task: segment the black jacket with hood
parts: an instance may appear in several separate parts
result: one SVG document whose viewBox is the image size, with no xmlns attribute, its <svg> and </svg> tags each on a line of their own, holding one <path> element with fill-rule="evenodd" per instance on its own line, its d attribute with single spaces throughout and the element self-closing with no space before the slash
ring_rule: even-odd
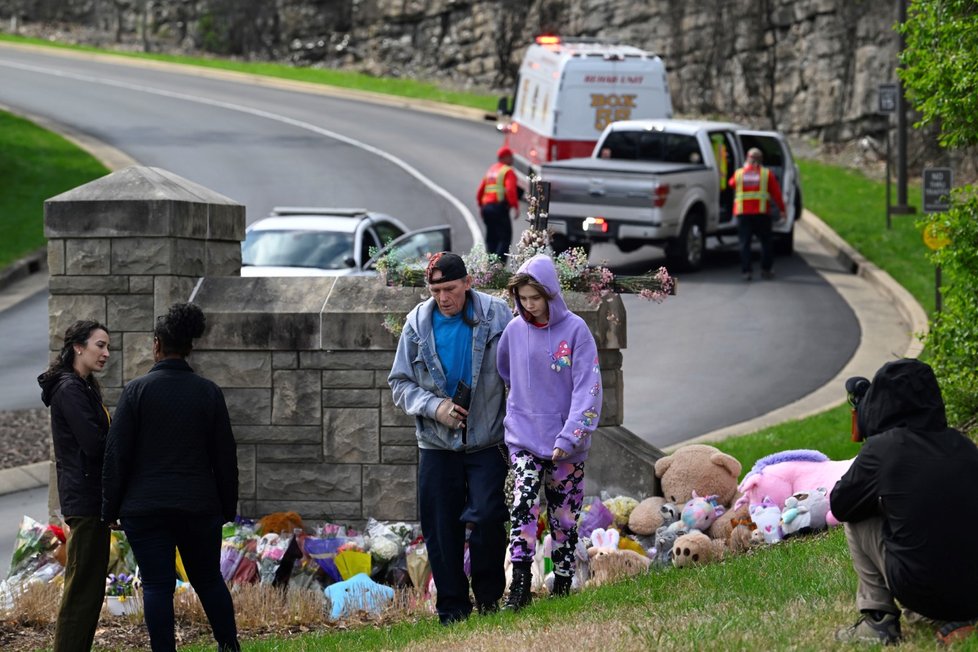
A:
<svg viewBox="0 0 978 652">
<path fill-rule="evenodd" d="M 101 509 L 102 487 L 101 483 L 106 436 L 109 428 L 109 418 L 97 389 L 74 372 L 66 371 L 46 378 L 43 373 L 38 379 L 42 392 L 42 403 L 50 408 L 52 436 L 54 448 L 60 506 L 63 516 L 99 516 Z"/>
<path fill-rule="evenodd" d="M 885 364 L 877 373 L 857 409 L 859 429 L 867 438 L 851 467 L 831 492 L 832 513 L 842 522 L 857 522 L 878 515 L 884 518 L 885 573 L 890 590 L 903 605 L 924 616 L 942 620 L 963 620 L 978 617 L 978 555 L 975 547 L 978 540 L 978 446 L 947 424 L 944 403 L 932 368 L 916 360 L 900 360 Z"/>
</svg>

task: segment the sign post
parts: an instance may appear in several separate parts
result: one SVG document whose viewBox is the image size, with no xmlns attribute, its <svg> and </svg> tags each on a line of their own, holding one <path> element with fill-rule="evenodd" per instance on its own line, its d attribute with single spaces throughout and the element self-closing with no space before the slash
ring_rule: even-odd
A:
<svg viewBox="0 0 978 652">
<path fill-rule="evenodd" d="M 924 168 L 923 173 L 923 209 L 925 213 L 933 213 L 946 212 L 950 207 L 950 198 L 953 179 L 953 171 L 949 168 Z M 931 223 L 924 229 L 923 238 L 926 245 L 933 250 L 938 250 L 950 243 L 948 236 L 943 231 L 937 223 Z M 935 269 L 935 310 L 939 313 L 942 309 L 941 286 L 941 268 L 938 264 Z"/>
<path fill-rule="evenodd" d="M 891 158 L 890 135 L 890 122 L 889 115 L 896 112 L 898 100 L 898 85 L 894 83 L 879 84 L 878 91 L 878 113 L 887 115 L 886 144 L 886 221 L 887 229 L 891 229 Z"/>
</svg>

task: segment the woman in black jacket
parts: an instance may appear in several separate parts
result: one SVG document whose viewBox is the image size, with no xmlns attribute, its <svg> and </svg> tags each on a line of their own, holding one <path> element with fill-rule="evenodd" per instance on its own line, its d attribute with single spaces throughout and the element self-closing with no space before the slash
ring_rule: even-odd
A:
<svg viewBox="0 0 978 652">
<path fill-rule="evenodd" d="M 236 447 L 223 394 L 216 384 L 195 374 L 185 359 L 192 349 L 192 340 L 204 334 L 205 318 L 198 305 L 178 303 L 156 321 L 153 346 L 155 364 L 147 374 L 130 382 L 122 392 L 107 439 L 103 476 L 102 516 L 107 523 L 120 519 L 141 571 L 145 618 L 153 651 L 175 651 L 173 596 L 176 582 L 175 551 L 179 550 L 187 575 L 205 610 L 220 650 L 239 650 L 233 604 L 221 574 L 219 564 L 222 525 L 235 517 L 238 491 Z"/>
<path fill-rule="evenodd" d="M 55 652 L 91 649 L 104 597 L 110 534 L 109 527 L 100 518 L 101 484 L 104 447 L 110 421 L 108 412 L 103 405 L 100 387 L 93 374 L 103 369 L 109 357 L 109 333 L 103 325 L 95 321 L 76 321 L 65 333 L 63 346 L 56 360 L 38 377 L 44 405 L 50 407 L 52 432 L 61 512 L 69 528 L 64 588 L 56 624 L 54 647 Z"/>
</svg>

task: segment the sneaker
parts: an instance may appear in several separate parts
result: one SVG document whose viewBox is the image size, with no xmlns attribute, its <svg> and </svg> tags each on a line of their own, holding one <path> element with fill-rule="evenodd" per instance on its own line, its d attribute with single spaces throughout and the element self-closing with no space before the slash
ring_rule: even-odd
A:
<svg viewBox="0 0 978 652">
<path fill-rule="evenodd" d="M 939 644 L 948 645 L 960 641 L 973 635 L 976 630 L 976 625 L 978 621 L 973 620 L 967 621 L 957 621 L 945 622 L 937 629 L 936 634 Z"/>
<path fill-rule="evenodd" d="M 772 280 L 775 276 L 773 271 L 771 270 L 762 270 L 761 275 L 762 278 L 766 280 Z"/>
<path fill-rule="evenodd" d="M 899 615 L 887 613 L 878 621 L 869 614 L 864 613 L 852 626 L 837 630 L 835 638 L 840 642 L 874 642 L 886 645 L 899 643 L 901 636 Z"/>
</svg>

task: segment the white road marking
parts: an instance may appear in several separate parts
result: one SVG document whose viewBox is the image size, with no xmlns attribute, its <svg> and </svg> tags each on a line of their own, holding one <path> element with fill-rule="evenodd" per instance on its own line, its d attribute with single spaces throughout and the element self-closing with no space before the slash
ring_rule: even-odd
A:
<svg viewBox="0 0 978 652">
<path fill-rule="evenodd" d="M 436 194 L 447 200 L 461 215 L 469 229 L 474 243 L 480 243 L 483 238 L 479 224 L 472 212 L 461 202 L 446 190 L 405 161 L 390 153 L 361 141 L 307 122 L 271 112 L 235 103 L 221 101 L 190 94 L 164 90 L 148 86 L 88 75 L 74 73 L 28 64 L 0 61 L 0 66 L 96 84 L 111 86 L 215 107 L 247 114 L 299 128 L 358 148 L 391 162 L 419 181 Z"/>
</svg>

